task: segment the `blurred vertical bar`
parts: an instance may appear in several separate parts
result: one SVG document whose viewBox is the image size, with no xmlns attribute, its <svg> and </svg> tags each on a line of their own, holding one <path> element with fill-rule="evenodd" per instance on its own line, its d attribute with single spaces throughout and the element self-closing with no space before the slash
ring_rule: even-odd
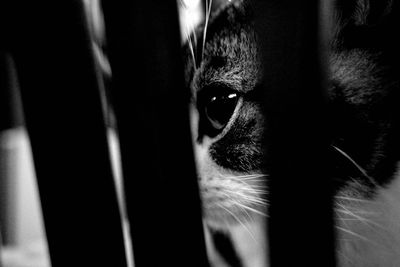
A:
<svg viewBox="0 0 400 267">
<path fill-rule="evenodd" d="M 204 245 L 198 188 L 193 158 L 188 109 L 189 91 L 185 91 L 183 85 L 183 71 L 181 62 L 179 28 L 177 13 L 176 0 L 167 1 L 103 1 L 110 60 L 113 76 L 112 84 L 115 95 L 116 113 L 121 145 L 122 160 L 128 212 L 131 226 L 131 233 L 136 267 L 151 266 L 208 266 Z"/>
<path fill-rule="evenodd" d="M 19 92 L 17 85 L 14 66 L 10 57 L 5 51 L 0 51 L 0 220 L 1 232 L 3 239 L 3 244 L 9 245 L 15 243 L 15 234 L 16 205 L 15 201 L 16 180 L 10 174 L 9 165 L 14 152 L 9 143 L 10 140 L 6 136 L 10 134 L 10 130 L 18 127 L 23 126 L 22 109 Z M 11 162 L 14 167 L 16 162 Z"/>
<path fill-rule="evenodd" d="M 286 267 L 295 266 L 335 266 L 332 200 L 332 194 L 330 176 L 326 170 L 327 164 L 327 153 L 329 145 L 328 130 L 327 94 L 324 88 L 326 81 L 324 66 L 327 62 L 326 56 L 327 40 L 321 40 L 323 32 L 329 30 L 328 25 L 323 25 L 320 14 L 322 1 L 315 0 L 303 1 L 270 0 L 268 1 L 255 1 L 257 16 L 257 26 L 262 47 L 264 67 L 265 107 L 267 122 L 267 162 L 270 173 L 269 186 L 270 190 L 269 223 L 270 259 L 272 267 L 282 266 Z"/>
<path fill-rule="evenodd" d="M 4 6 L 0 2 L 0 97 L 7 96 L 8 82 L 8 77 L 5 64 L 4 49 L 5 44 L 3 43 L 5 39 L 5 23 L 4 11 Z M 0 151 L 0 267 L 3 267 L 2 258 L 2 246 L 4 242 L 2 234 L 4 231 L 4 225 L 6 211 L 5 210 L 5 202 L 5 198 L 6 200 L 4 189 L 1 189 L 6 185 L 5 176 L 2 165 L 3 165 L 3 156 Z M 0 131 L 2 131 L 3 127 L 8 124 L 7 114 L 4 116 L 0 114 Z"/>
<path fill-rule="evenodd" d="M 15 62 L 20 86 L 26 125 L 31 142 L 50 253 L 52 267 L 69 266 L 111 266 L 126 267 L 126 262 L 120 217 L 111 169 L 99 89 L 99 81 L 95 66 L 85 18 L 81 1 L 27 1 L 8 1 L 7 22 L 9 47 Z"/>
<path fill-rule="evenodd" d="M 16 240 L 16 225 L 15 221 L 16 217 L 16 198 L 15 194 L 16 184 L 15 179 L 10 179 L 9 166 L 14 151 L 10 147 L 8 136 L 12 129 L 22 126 L 23 122 L 20 98 L 15 75 L 15 70 L 12 65 L 12 61 L 6 47 L 7 47 L 6 34 L 7 29 L 6 18 L 6 7 L 2 1 L 0 4 L 0 229 L 1 241 L 3 245 L 14 245 Z M 16 162 L 12 162 L 14 167 Z"/>
<path fill-rule="evenodd" d="M 8 236 L 9 230 L 5 228 L 9 225 L 6 224 L 7 216 L 9 214 L 8 207 L 7 203 L 9 198 L 8 193 L 6 189 L 8 185 L 7 175 L 5 172 L 5 159 L 6 155 L 2 148 L 2 137 L 4 130 L 9 129 L 12 125 L 11 112 L 11 108 L 9 104 L 11 96 L 12 96 L 9 84 L 9 75 L 8 75 L 6 59 L 3 50 L 2 52 L 0 48 L 0 234 L 1 240 L 0 246 L 8 240 Z"/>
</svg>

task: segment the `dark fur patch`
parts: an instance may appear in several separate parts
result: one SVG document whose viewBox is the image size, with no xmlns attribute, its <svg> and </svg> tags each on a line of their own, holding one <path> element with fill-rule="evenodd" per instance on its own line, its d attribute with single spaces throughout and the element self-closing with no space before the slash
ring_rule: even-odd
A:
<svg viewBox="0 0 400 267">
<path fill-rule="evenodd" d="M 398 41 L 393 39 L 394 25 L 398 1 L 368 1 L 364 0 L 354 1 L 347 1 L 337 0 L 336 5 L 336 31 L 332 44 L 330 58 L 331 77 L 330 100 L 330 108 L 332 115 L 332 143 L 343 149 L 347 153 L 376 180 L 379 185 L 383 185 L 391 181 L 398 161 L 400 157 L 399 134 L 399 102 L 399 71 L 398 62 L 399 56 Z M 343 182 L 356 177 L 344 172 L 340 178 Z"/>
<path fill-rule="evenodd" d="M 212 158 L 218 165 L 231 170 L 248 173 L 252 171 L 258 171 L 263 169 L 264 157 L 264 153 L 262 149 L 263 145 L 263 137 L 264 121 L 260 109 L 257 105 L 248 102 L 244 99 L 244 103 L 239 111 L 239 115 L 231 126 L 230 130 L 219 140 L 211 145 L 209 150 Z"/>
</svg>

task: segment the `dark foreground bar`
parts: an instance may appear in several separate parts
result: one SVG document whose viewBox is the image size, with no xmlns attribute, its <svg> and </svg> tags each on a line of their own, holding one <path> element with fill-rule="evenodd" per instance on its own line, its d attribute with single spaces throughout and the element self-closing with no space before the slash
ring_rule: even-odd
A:
<svg viewBox="0 0 400 267">
<path fill-rule="evenodd" d="M 188 116 L 188 92 L 183 91 L 183 74 L 181 60 L 179 30 L 177 15 L 176 0 L 167 1 L 103 1 L 103 8 L 105 17 L 111 64 L 113 72 L 113 89 L 115 94 L 117 119 L 120 134 L 123 169 L 126 190 L 127 204 L 131 228 L 136 267 L 151 266 L 207 266 L 201 222 L 199 196 L 192 153 Z"/>
<path fill-rule="evenodd" d="M 329 173 L 326 171 L 328 146 L 327 127 L 326 97 L 323 89 L 324 73 L 320 58 L 322 56 L 319 38 L 319 5 L 321 1 L 294 1 L 273 0 L 269 1 L 257 1 L 258 23 L 264 55 L 264 79 L 267 122 L 267 137 L 268 166 L 271 175 L 269 183 L 270 193 L 269 222 L 270 258 L 272 267 L 307 266 L 323 267 L 335 266 L 332 207 L 332 196 Z"/>
<path fill-rule="evenodd" d="M 31 141 L 52 265 L 53 267 L 68 266 L 111 266 L 126 267 L 126 261 L 123 243 L 121 224 L 115 189 L 112 177 L 101 104 L 98 79 L 91 51 L 91 45 L 86 28 L 81 1 L 10 1 L 7 25 L 9 33 L 8 39 L 16 65 L 21 87 L 21 92 L 27 127 Z"/>
</svg>

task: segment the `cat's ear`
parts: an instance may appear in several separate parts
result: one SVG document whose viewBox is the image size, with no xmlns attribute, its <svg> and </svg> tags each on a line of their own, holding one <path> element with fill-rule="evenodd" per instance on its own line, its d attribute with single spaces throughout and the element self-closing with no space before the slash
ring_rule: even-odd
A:
<svg viewBox="0 0 400 267">
<path fill-rule="evenodd" d="M 351 49 L 356 48 L 378 47 L 387 49 L 389 45 L 395 48 L 396 46 L 392 37 L 394 33 L 398 31 L 397 27 L 400 13 L 399 5 L 400 1 L 392 0 L 335 0 L 334 11 L 334 30 L 333 47 L 338 47 Z"/>
<path fill-rule="evenodd" d="M 353 16 L 353 20 L 355 25 L 359 26 L 363 25 L 368 26 L 379 24 L 387 15 L 391 13 L 393 5 L 393 0 L 356 0 L 355 5 L 355 10 Z"/>
<path fill-rule="evenodd" d="M 387 15 L 391 13 L 394 5 L 394 0 L 334 0 L 335 11 L 338 19 L 338 21 L 342 26 L 346 25 L 363 26 L 371 26 L 379 24 Z"/>
</svg>

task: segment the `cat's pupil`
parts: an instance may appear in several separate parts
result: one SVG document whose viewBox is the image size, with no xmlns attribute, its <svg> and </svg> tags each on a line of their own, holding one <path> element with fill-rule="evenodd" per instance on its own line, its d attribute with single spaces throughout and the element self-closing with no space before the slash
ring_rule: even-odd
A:
<svg viewBox="0 0 400 267">
<path fill-rule="evenodd" d="M 233 92 L 228 92 L 224 94 L 211 96 L 208 102 L 205 106 L 205 114 L 207 118 L 212 127 L 216 130 L 222 130 L 226 125 L 229 121 L 235 109 L 236 105 L 238 101 L 238 94 Z"/>
</svg>

